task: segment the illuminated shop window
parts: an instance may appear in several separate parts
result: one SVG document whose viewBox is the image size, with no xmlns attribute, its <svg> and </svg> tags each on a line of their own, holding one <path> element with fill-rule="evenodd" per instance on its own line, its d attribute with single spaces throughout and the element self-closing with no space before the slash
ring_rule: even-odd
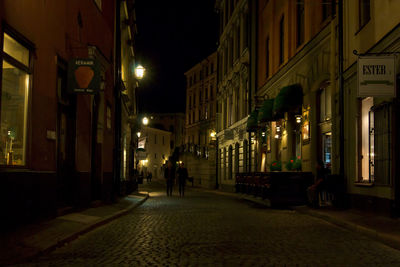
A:
<svg viewBox="0 0 400 267">
<path fill-rule="evenodd" d="M 361 139 L 360 158 L 361 168 L 359 182 L 366 182 L 387 185 L 391 184 L 391 113 L 392 113 L 390 104 L 386 103 L 374 106 L 372 96 L 361 100 Z"/>
<path fill-rule="evenodd" d="M 0 165 L 26 165 L 26 146 L 27 124 L 28 99 L 30 84 L 30 70 L 29 66 L 30 60 L 30 50 L 8 34 L 4 33 L 3 54 L 2 63 L 1 92 L 0 143 Z"/>
</svg>

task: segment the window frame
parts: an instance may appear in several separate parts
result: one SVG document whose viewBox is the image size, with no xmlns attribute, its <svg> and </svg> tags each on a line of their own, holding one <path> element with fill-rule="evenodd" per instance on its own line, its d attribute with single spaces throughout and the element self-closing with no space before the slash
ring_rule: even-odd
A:
<svg viewBox="0 0 400 267">
<path fill-rule="evenodd" d="M 358 20 L 359 32 L 365 25 L 369 24 L 368 23 L 371 19 L 371 1 L 369 0 L 359 0 L 358 3 Z M 368 16 L 364 18 L 365 13 L 366 14 L 368 14 Z M 368 12 L 364 12 L 367 11 L 366 9 L 366 7 L 368 10 Z M 366 3 L 367 2 L 369 3 Z"/>
<path fill-rule="evenodd" d="M 15 165 L 1 164 L 0 168 L 12 168 L 19 169 L 26 168 L 30 166 L 31 143 L 31 118 L 30 116 L 31 112 L 31 108 L 33 80 L 34 58 L 33 56 L 36 48 L 33 42 L 29 40 L 22 34 L 17 31 L 4 21 L 3 20 L 1 24 L 0 37 L 0 120 L 1 118 L 1 105 L 3 73 L 3 62 L 5 61 L 9 64 L 25 72 L 29 75 L 29 86 L 27 96 L 28 97 L 26 110 L 26 125 L 23 126 L 26 127 L 25 146 L 23 149 L 25 150 L 25 160 L 24 164 L 19 165 Z M 4 37 L 6 33 L 8 35 L 29 51 L 29 64 L 28 66 L 19 61 L 8 54 L 4 50 Z M 1 120 L 0 122 L 0 128 L 1 126 Z"/>
<path fill-rule="evenodd" d="M 284 19 L 285 17 L 283 13 L 279 21 L 279 65 L 282 65 L 284 62 L 285 58 L 284 47 L 285 44 L 284 39 L 285 30 L 284 29 L 285 25 L 285 21 Z"/>
<path fill-rule="evenodd" d="M 305 1 L 303 0 L 298 0 L 296 3 L 296 47 L 299 47 L 304 44 L 305 38 Z M 302 5 L 302 9 L 301 7 Z"/>
</svg>

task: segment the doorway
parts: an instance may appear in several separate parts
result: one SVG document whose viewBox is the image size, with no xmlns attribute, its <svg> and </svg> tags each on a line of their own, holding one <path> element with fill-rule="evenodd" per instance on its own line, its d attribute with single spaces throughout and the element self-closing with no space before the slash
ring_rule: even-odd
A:
<svg viewBox="0 0 400 267">
<path fill-rule="evenodd" d="M 67 94 L 67 78 L 66 63 L 59 60 L 57 70 L 57 94 L 58 98 L 57 127 L 57 205 L 59 208 L 71 206 L 74 206 L 76 198 L 77 188 L 75 170 L 75 152 L 76 130 L 76 96 L 74 95 Z"/>
</svg>

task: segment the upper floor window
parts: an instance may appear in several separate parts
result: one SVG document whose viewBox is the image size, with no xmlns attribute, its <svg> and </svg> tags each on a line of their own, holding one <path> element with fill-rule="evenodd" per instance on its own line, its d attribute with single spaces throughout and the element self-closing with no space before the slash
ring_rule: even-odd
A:
<svg viewBox="0 0 400 267">
<path fill-rule="evenodd" d="M 236 36 L 236 58 L 238 59 L 240 56 L 240 27 L 239 25 L 236 29 L 236 33 L 237 31 Z"/>
<path fill-rule="evenodd" d="M 211 75 L 214 71 L 214 65 L 215 64 L 211 63 Z"/>
<path fill-rule="evenodd" d="M 280 32 L 279 41 L 279 62 L 281 65 L 284 61 L 284 16 L 282 16 L 280 20 L 279 27 L 279 34 Z"/>
<path fill-rule="evenodd" d="M 31 81 L 31 75 L 32 71 L 30 59 L 33 45 L 23 38 L 15 34 L 8 33 L 7 30 L 3 34 L 3 42 L 2 67 L 1 84 L 0 123 L 0 165 L 26 165 L 27 133 L 28 108 L 29 92 Z"/>
<path fill-rule="evenodd" d="M 266 77 L 269 77 L 269 70 L 270 54 L 270 50 L 269 45 L 270 41 L 269 37 L 266 38 L 265 51 L 265 61 L 266 73 Z"/>
<path fill-rule="evenodd" d="M 297 46 L 299 46 L 304 43 L 305 27 L 305 15 L 304 0 L 301 0 L 297 1 L 296 9 L 297 31 Z"/>
<path fill-rule="evenodd" d="M 332 14 L 332 0 L 322 0 L 322 21 L 324 21 L 328 19 Z"/>
<path fill-rule="evenodd" d="M 359 26 L 360 28 L 367 24 L 370 19 L 370 0 L 359 0 Z"/>
<path fill-rule="evenodd" d="M 101 12 L 102 8 L 102 0 L 94 0 L 94 1 L 96 5 L 99 9 Z"/>
</svg>

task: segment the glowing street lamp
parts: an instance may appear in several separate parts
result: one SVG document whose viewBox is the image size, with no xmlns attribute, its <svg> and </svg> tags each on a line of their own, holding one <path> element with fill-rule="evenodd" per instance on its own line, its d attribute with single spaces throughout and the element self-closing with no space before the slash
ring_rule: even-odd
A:
<svg viewBox="0 0 400 267">
<path fill-rule="evenodd" d="M 137 79 L 142 79 L 144 77 L 145 69 L 143 66 L 139 65 L 135 68 L 135 75 Z"/>
<path fill-rule="evenodd" d="M 146 125 L 144 126 L 148 125 L 148 121 L 149 122 L 147 117 L 144 117 L 142 120 L 143 125 Z"/>
</svg>

